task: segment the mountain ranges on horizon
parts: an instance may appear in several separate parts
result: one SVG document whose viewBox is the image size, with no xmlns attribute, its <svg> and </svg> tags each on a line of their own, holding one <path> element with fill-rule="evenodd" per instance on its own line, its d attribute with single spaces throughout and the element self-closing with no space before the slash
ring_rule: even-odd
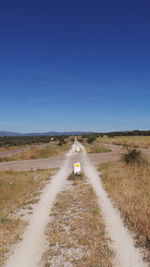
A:
<svg viewBox="0 0 150 267">
<path fill-rule="evenodd" d="M 66 135 L 76 135 L 89 134 L 93 132 L 85 132 L 79 131 L 63 132 L 58 132 L 52 131 L 48 132 L 36 133 L 22 133 L 14 132 L 4 131 L 0 131 L 0 137 L 7 136 L 51 136 Z"/>
</svg>

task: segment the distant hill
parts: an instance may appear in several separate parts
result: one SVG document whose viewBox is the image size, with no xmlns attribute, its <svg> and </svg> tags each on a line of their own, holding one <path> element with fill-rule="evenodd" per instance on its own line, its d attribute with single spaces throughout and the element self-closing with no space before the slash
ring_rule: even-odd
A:
<svg viewBox="0 0 150 267">
<path fill-rule="evenodd" d="M 1 131 L 0 132 L 0 136 L 22 136 L 22 134 L 15 132 Z"/>
<path fill-rule="evenodd" d="M 0 131 L 0 135 L 1 137 L 4 136 L 54 136 L 69 135 L 76 135 L 89 134 L 92 132 L 83 132 L 79 131 L 65 132 L 57 132 L 53 131 L 40 133 L 26 133 L 24 134 L 16 132 L 2 131 Z"/>
</svg>

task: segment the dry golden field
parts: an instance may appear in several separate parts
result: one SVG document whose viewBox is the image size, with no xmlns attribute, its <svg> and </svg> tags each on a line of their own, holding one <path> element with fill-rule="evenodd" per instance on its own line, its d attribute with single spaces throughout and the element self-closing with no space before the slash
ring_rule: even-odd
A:
<svg viewBox="0 0 150 267">
<path fill-rule="evenodd" d="M 102 178 L 104 186 L 113 201 L 114 205 L 120 209 L 121 214 L 124 219 L 125 223 L 129 228 L 135 235 L 136 241 L 137 246 L 145 247 L 147 251 L 144 257 L 150 260 L 150 202 L 150 166 L 148 165 L 127 164 L 122 162 L 116 162 L 114 163 L 107 163 L 99 166 L 99 168 L 102 172 Z"/>
<path fill-rule="evenodd" d="M 0 162 L 6 161 L 7 162 L 11 161 L 26 160 L 34 159 L 47 158 L 59 155 L 64 153 L 69 149 L 70 145 L 70 143 L 67 143 L 61 146 L 58 145 L 58 142 L 52 142 L 54 143 L 50 143 L 45 146 L 38 147 L 32 146 L 31 147 L 29 150 L 18 153 L 11 155 L 6 156 L 4 157 L 0 157 Z"/>
<path fill-rule="evenodd" d="M 84 140 L 84 145 L 86 149 L 87 153 L 100 153 L 107 152 L 111 152 L 111 149 L 109 149 L 105 146 L 102 144 L 101 144 L 99 140 L 94 141 L 92 144 L 89 144 L 85 141 Z"/>
<path fill-rule="evenodd" d="M 98 138 L 98 140 L 102 143 L 112 144 L 123 145 L 134 146 L 144 148 L 150 148 L 150 136 L 122 136 L 120 137 L 111 137 L 113 138 L 108 137 Z"/>
</svg>

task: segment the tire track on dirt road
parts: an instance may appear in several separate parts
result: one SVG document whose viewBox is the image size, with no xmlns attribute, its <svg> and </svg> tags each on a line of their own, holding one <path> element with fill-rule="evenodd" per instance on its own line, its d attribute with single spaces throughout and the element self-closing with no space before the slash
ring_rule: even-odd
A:
<svg viewBox="0 0 150 267">
<path fill-rule="evenodd" d="M 49 215 L 57 194 L 58 194 L 65 184 L 65 182 L 69 174 L 71 173 L 70 162 L 75 150 L 75 146 L 73 145 L 71 150 L 66 154 L 66 159 L 64 162 L 63 166 L 57 174 L 53 178 L 51 182 L 47 184 L 43 191 L 39 202 L 37 205 L 35 210 L 24 233 L 22 241 L 16 245 L 15 249 L 12 255 L 4 265 L 6 267 L 34 267 L 41 266 L 39 263 L 42 257 L 42 255 L 46 248 L 46 243 L 45 228 L 48 223 L 50 219 Z"/>
<path fill-rule="evenodd" d="M 79 145 L 83 153 L 82 154 L 82 159 L 83 171 L 88 179 L 94 190 L 98 198 L 98 203 L 103 213 L 104 220 L 108 234 L 108 235 L 112 241 L 111 244 L 112 247 L 116 256 L 115 257 L 116 262 L 115 265 L 117 267 L 142 267 L 149 266 L 143 260 L 141 255 L 139 249 L 135 248 L 134 240 L 133 239 L 127 228 L 126 229 L 124 225 L 119 212 L 120 211 L 115 208 L 114 208 L 112 203 L 103 187 L 101 180 L 97 171 L 94 166 L 91 165 L 87 157 L 86 152 L 84 148 L 81 144 L 77 143 L 76 145 Z"/>
</svg>

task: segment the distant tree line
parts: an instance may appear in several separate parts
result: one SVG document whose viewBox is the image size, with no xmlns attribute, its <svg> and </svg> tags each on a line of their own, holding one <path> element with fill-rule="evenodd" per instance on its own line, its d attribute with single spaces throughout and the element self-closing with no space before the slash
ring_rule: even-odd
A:
<svg viewBox="0 0 150 267">
<path fill-rule="evenodd" d="M 0 147 L 19 146 L 26 145 L 47 143 L 53 140 L 54 141 L 59 141 L 59 145 L 63 145 L 65 142 L 65 140 L 70 136 L 68 135 L 60 135 L 58 136 L 11 136 L 13 137 L 9 136 L 0 137 Z M 100 137 L 107 136 L 111 138 L 111 137 L 120 136 L 150 136 L 150 130 L 145 131 L 135 130 L 133 131 L 121 131 L 111 132 L 105 133 L 107 132 L 85 134 L 80 136 L 80 141 L 84 142 L 83 141 L 82 138 L 88 138 L 89 143 L 94 141 L 93 137 L 96 138 L 100 136 Z M 70 140 L 74 141 L 74 136 L 72 136 L 72 138 Z M 92 135 L 92 139 L 91 137 Z"/>
<path fill-rule="evenodd" d="M 114 136 L 150 136 L 150 130 L 145 131 L 135 130 L 134 131 L 120 132 L 112 132 L 108 133 L 108 136 L 111 136 L 109 137 Z"/>
<path fill-rule="evenodd" d="M 110 137 L 121 136 L 150 136 L 150 130 L 144 130 L 146 131 L 140 130 L 135 130 L 133 131 L 121 131 L 109 132 L 93 133 L 92 134 L 92 136 L 99 137 L 99 136 L 102 137 L 106 136 Z M 89 138 L 87 137 L 91 136 L 91 134 L 86 134 L 88 135 L 82 135 L 82 138 Z"/>
</svg>

